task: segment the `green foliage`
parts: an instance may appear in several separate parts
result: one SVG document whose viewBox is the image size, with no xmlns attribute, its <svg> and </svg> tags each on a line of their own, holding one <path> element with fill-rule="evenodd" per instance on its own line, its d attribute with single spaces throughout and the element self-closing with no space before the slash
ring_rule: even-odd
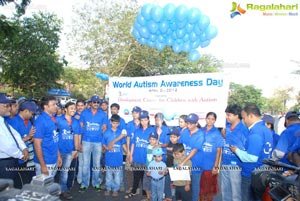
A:
<svg viewBox="0 0 300 201">
<path fill-rule="evenodd" d="M 25 18 L 21 20 L 16 20 L 15 22 L 17 26 L 18 34 L 14 35 L 12 40 L 5 38 L 0 44 L 0 53 L 1 51 L 0 64 L 3 69 L 2 77 L 4 78 L 5 82 L 14 88 L 19 89 L 26 95 L 33 96 L 42 94 L 50 88 L 60 86 L 56 83 L 63 71 L 63 65 L 59 60 L 59 58 L 55 51 L 58 47 L 59 39 L 59 34 L 61 30 L 61 22 L 55 15 L 46 13 L 34 14 L 32 18 Z"/>
<path fill-rule="evenodd" d="M 133 1 L 113 1 L 105 0 L 101 1 L 91 0 L 83 6 L 75 8 L 74 15 L 75 15 L 72 32 L 69 37 L 73 41 L 72 45 L 72 53 L 77 52 L 80 58 L 84 60 L 88 65 L 92 72 L 99 72 L 107 74 L 111 76 L 129 76 L 127 77 L 173 74 L 208 72 L 217 72 L 221 70 L 221 62 L 210 55 L 205 55 L 197 62 L 190 62 L 189 57 L 187 53 L 182 53 L 178 54 L 174 53 L 170 47 L 166 47 L 162 51 L 142 45 L 131 35 L 131 30 L 136 16 L 141 7 Z"/>
<path fill-rule="evenodd" d="M 104 92 L 103 90 L 105 87 L 106 82 L 102 81 L 96 77 L 94 73 L 87 69 L 81 69 L 68 67 L 64 69 L 64 72 L 61 78 L 61 81 L 64 86 L 64 88 L 68 89 L 72 94 L 72 97 L 77 98 L 82 98 L 87 99 L 93 95 L 95 94 L 99 95 L 104 96 Z"/>
<path fill-rule="evenodd" d="M 243 86 L 239 84 L 233 83 L 231 83 L 230 86 L 230 93 L 228 101 L 228 104 L 237 104 L 241 106 L 242 108 L 247 103 L 254 103 L 258 105 L 258 107 L 263 108 L 265 101 L 266 100 L 262 97 L 262 93 L 261 89 L 256 89 L 253 85 L 249 85 Z"/>
<path fill-rule="evenodd" d="M 281 112 L 283 112 L 284 113 L 288 111 L 287 104 L 288 101 L 291 100 L 291 92 L 293 92 L 293 87 L 289 87 L 285 88 L 280 88 L 275 90 L 272 98 L 267 99 L 266 109 L 271 113 L 274 114 L 278 114 Z"/>
</svg>

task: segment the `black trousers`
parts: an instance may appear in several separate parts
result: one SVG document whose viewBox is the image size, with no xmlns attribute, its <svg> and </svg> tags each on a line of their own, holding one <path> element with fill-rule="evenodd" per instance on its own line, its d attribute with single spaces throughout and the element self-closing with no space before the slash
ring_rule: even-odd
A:
<svg viewBox="0 0 300 201">
<path fill-rule="evenodd" d="M 14 182 L 14 187 L 16 184 L 19 176 L 18 175 L 18 171 L 16 169 L 18 166 L 18 159 L 12 158 L 7 158 L 5 159 L 0 159 L 0 178 L 7 179 L 12 179 Z"/>
<path fill-rule="evenodd" d="M 187 192 L 184 188 L 186 186 L 176 186 L 175 191 L 175 193 L 176 199 L 181 198 L 182 200 L 183 201 L 190 201 L 192 197 L 191 190 Z"/>
</svg>

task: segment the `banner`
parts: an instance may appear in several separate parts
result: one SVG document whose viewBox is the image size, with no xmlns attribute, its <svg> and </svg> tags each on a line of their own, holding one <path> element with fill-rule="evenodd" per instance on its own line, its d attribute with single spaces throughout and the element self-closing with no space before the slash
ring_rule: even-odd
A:
<svg viewBox="0 0 300 201">
<path fill-rule="evenodd" d="M 183 74 L 156 76 L 140 77 L 110 77 L 109 82 L 109 104 L 116 103 L 120 104 L 120 116 L 124 118 L 126 122 L 132 120 L 131 110 L 134 106 L 138 106 L 149 112 L 150 118 L 150 123 L 154 126 L 154 117 L 156 113 L 160 112 L 164 114 L 165 120 L 168 126 L 178 126 L 179 116 L 184 114 L 195 113 L 199 116 L 199 122 L 201 126 L 205 126 L 205 117 L 208 112 L 215 112 L 217 115 L 217 120 L 215 126 L 220 127 L 224 127 L 225 123 L 225 109 L 227 104 L 229 89 L 229 82 L 224 79 L 224 75 L 219 73 L 207 73 L 203 74 Z"/>
</svg>

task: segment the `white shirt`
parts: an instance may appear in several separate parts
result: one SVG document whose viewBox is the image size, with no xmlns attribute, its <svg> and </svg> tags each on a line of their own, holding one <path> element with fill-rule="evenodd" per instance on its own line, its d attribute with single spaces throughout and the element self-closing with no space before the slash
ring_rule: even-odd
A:
<svg viewBox="0 0 300 201">
<path fill-rule="evenodd" d="M 10 132 L 6 126 L 4 122 L 4 119 L 1 115 L 0 118 L 0 159 L 9 158 L 11 157 L 21 159 L 23 156 L 23 154 L 21 150 L 23 150 L 26 148 L 27 148 L 21 137 L 19 133 L 9 125 L 11 131 L 19 145 L 20 149 L 18 148 L 16 143 L 13 138 Z"/>
</svg>

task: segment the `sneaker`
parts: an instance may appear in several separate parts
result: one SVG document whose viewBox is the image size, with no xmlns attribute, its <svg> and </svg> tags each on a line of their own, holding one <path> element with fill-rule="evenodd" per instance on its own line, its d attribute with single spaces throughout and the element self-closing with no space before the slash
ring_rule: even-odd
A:
<svg viewBox="0 0 300 201">
<path fill-rule="evenodd" d="M 64 200 L 72 200 L 72 194 L 71 196 L 70 192 L 64 192 L 60 194 L 60 198 Z"/>
<path fill-rule="evenodd" d="M 100 185 L 97 185 L 94 187 L 97 192 L 100 192 L 101 190 L 101 189 Z"/>
<path fill-rule="evenodd" d="M 79 189 L 80 194 L 81 193 L 85 192 L 87 188 L 86 187 L 81 185 Z"/>
</svg>

